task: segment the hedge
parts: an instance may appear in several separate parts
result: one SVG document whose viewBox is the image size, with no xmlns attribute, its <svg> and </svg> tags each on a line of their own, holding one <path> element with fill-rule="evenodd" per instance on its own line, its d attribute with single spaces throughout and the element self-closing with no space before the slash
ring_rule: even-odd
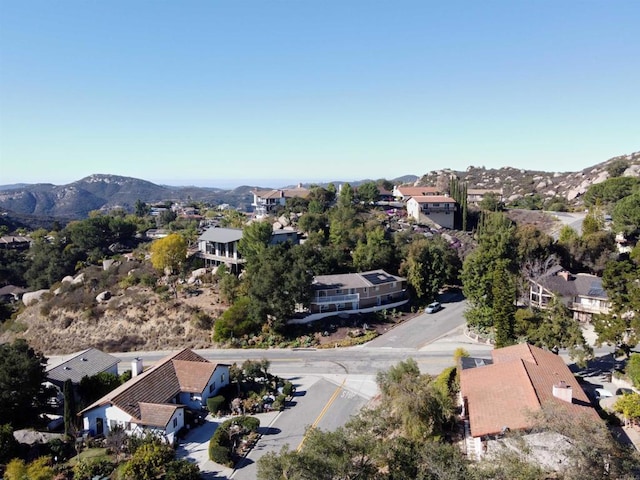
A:
<svg viewBox="0 0 640 480">
<path fill-rule="evenodd" d="M 219 413 L 226 400 L 224 396 L 218 395 L 207 399 L 207 407 L 210 413 L 215 414 Z"/>
<path fill-rule="evenodd" d="M 226 466 L 233 467 L 232 452 L 232 447 L 229 434 L 229 430 L 233 424 L 241 425 L 243 433 L 256 432 L 260 424 L 260 420 L 254 417 L 240 416 L 240 417 L 229 419 L 220 424 L 210 439 L 208 451 L 209 455 L 209 459 L 215 462 Z"/>
</svg>

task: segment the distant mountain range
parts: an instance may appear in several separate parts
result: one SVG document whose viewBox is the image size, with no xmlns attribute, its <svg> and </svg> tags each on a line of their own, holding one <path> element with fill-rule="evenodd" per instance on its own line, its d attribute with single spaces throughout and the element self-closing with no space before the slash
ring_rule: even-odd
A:
<svg viewBox="0 0 640 480">
<path fill-rule="evenodd" d="M 84 218 L 93 210 L 106 210 L 119 207 L 132 212 L 137 200 L 149 203 L 168 201 L 197 201 L 215 205 L 226 204 L 244 211 L 250 211 L 253 198 L 250 192 L 256 188 L 262 189 L 272 187 L 241 186 L 231 190 L 190 186 L 182 187 L 159 185 L 144 180 L 114 175 L 95 174 L 66 185 L 40 184 L 21 184 L 0 186 L 0 212 L 3 217 L 9 216 L 23 219 L 48 217 L 48 221 L 59 219 L 64 221 Z M 422 176 L 408 175 L 389 180 L 396 184 L 404 183 L 428 185 L 434 185 L 444 176 L 453 174 L 468 184 L 469 188 L 502 189 L 505 200 L 509 201 L 526 195 L 537 194 L 546 197 L 562 196 L 574 204 L 580 203 L 582 195 L 590 185 L 604 181 L 608 176 L 608 167 L 615 162 L 627 165 L 625 175 L 640 176 L 640 152 L 619 156 L 578 172 L 552 173 L 512 168 L 488 169 L 481 167 L 469 167 L 464 173 L 445 169 L 433 171 Z M 367 180 L 348 182 L 355 186 Z M 336 180 L 335 184 L 345 183 Z"/>
</svg>

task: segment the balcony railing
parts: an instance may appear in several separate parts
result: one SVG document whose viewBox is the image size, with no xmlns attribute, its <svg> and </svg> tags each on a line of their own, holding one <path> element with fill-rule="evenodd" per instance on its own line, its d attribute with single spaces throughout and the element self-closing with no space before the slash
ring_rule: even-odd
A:
<svg viewBox="0 0 640 480">
<path fill-rule="evenodd" d="M 594 313 L 596 314 L 601 313 L 605 314 L 609 312 L 608 306 L 604 306 L 585 304 L 576 302 L 572 302 L 570 305 L 571 310 L 589 313 Z"/>
<path fill-rule="evenodd" d="M 203 259 L 215 261 L 225 263 L 238 264 L 245 263 L 245 259 L 241 258 L 237 258 L 217 255 L 200 251 L 198 254 L 198 257 Z"/>
<path fill-rule="evenodd" d="M 346 303 L 355 302 L 353 301 L 359 302 L 359 294 L 348 294 L 346 295 L 341 295 L 318 297 L 314 298 L 311 303 L 318 304 L 325 304 Z"/>
</svg>

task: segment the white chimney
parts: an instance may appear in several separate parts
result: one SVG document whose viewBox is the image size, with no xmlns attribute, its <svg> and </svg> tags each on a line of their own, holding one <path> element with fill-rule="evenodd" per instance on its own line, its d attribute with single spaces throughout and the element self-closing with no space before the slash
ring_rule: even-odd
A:
<svg viewBox="0 0 640 480">
<path fill-rule="evenodd" d="M 561 381 L 556 385 L 555 383 L 553 386 L 553 396 L 568 403 L 572 403 L 572 386 L 567 385 L 565 381 Z"/>
<path fill-rule="evenodd" d="M 131 365 L 132 377 L 135 377 L 141 373 L 142 373 L 143 369 L 143 363 L 142 358 L 138 357 L 137 357 L 132 360 Z"/>
</svg>

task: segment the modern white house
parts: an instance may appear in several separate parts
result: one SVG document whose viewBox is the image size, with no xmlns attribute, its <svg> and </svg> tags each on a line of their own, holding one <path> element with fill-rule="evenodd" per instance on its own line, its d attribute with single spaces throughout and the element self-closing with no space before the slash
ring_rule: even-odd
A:
<svg viewBox="0 0 640 480">
<path fill-rule="evenodd" d="M 440 195 L 425 195 L 421 196 L 415 196 L 408 199 L 406 203 L 408 215 L 420 223 L 433 223 L 440 227 L 451 229 L 454 227 L 454 220 L 457 204 L 453 198 Z"/>
<path fill-rule="evenodd" d="M 223 264 L 227 266 L 231 272 L 238 274 L 245 262 L 240 253 L 238 247 L 243 235 L 243 231 L 238 229 L 215 227 L 210 227 L 198 238 L 198 251 L 197 256 L 203 259 L 205 263 L 205 267 L 215 267 Z M 273 231 L 269 244 L 274 244 L 290 242 L 296 245 L 299 241 L 299 233 L 294 230 L 288 230 L 283 229 Z"/>
<path fill-rule="evenodd" d="M 130 435 L 141 435 L 147 432 L 153 433 L 173 444 L 176 433 L 185 426 L 185 409 L 201 411 L 206 405 L 207 399 L 216 395 L 221 388 L 229 384 L 229 365 L 212 363 L 189 349 L 184 349 L 167 357 L 144 372 L 141 362 L 134 359 L 131 379 L 80 412 L 83 419 L 83 429 L 91 436 L 105 436 L 112 428 L 121 427 Z"/>
</svg>

